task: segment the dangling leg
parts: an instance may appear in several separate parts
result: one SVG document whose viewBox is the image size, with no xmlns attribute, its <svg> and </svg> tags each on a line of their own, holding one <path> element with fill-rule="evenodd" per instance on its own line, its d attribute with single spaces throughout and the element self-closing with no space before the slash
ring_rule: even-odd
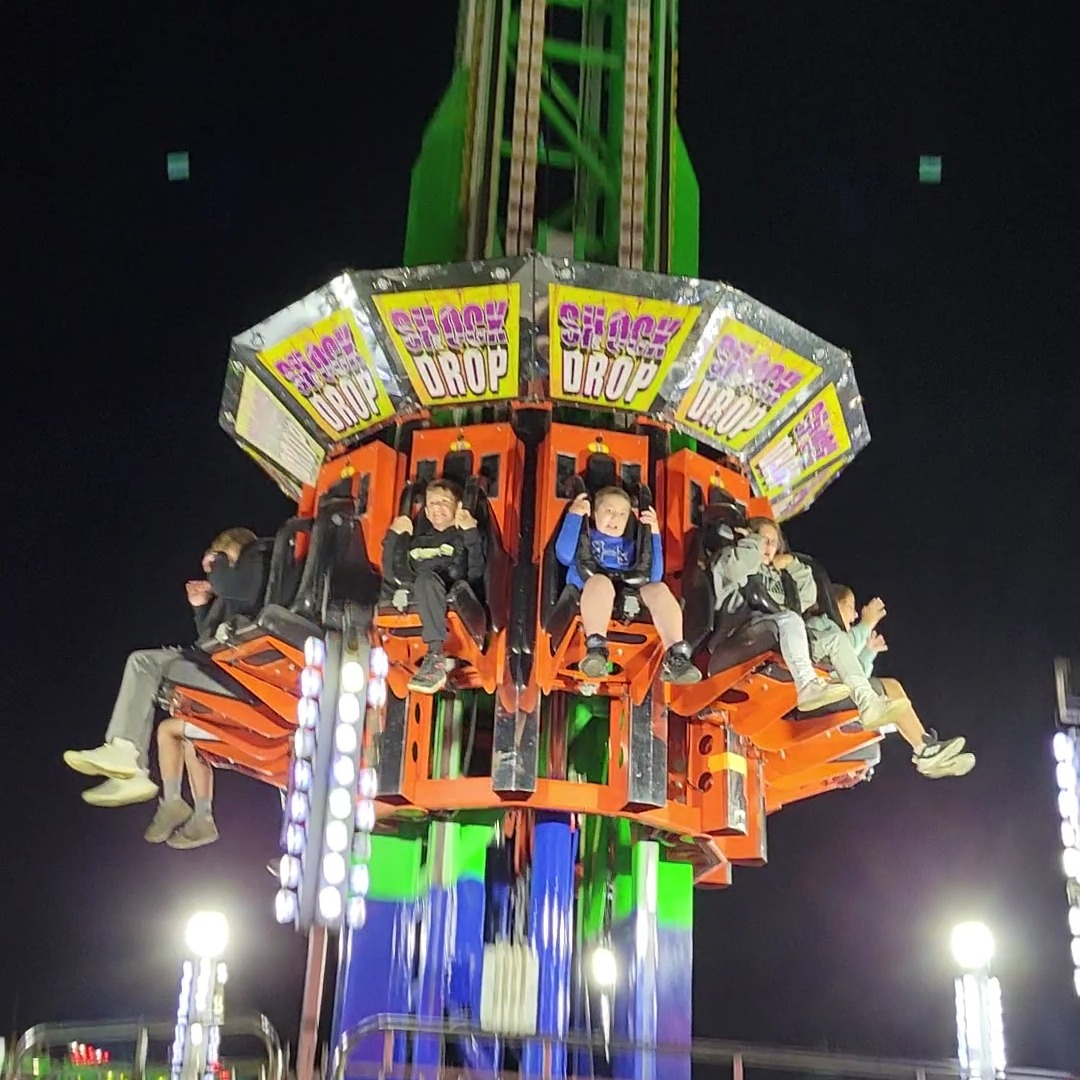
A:
<svg viewBox="0 0 1080 1080">
<path fill-rule="evenodd" d="M 921 774 L 931 778 L 966 775 L 975 766 L 975 756 L 969 753 L 961 753 L 966 742 L 962 736 L 940 741 L 935 733 L 927 730 L 917 715 L 900 682 L 893 678 L 883 677 L 879 681 L 882 690 L 887 697 L 893 700 L 903 700 L 906 704 L 892 719 L 901 735 L 914 751 L 912 760 L 916 768 Z"/>
<path fill-rule="evenodd" d="M 615 586 L 609 578 L 600 574 L 594 574 L 585 581 L 581 592 L 580 607 L 582 629 L 585 636 L 586 654 L 579 664 L 579 671 L 588 678 L 599 678 L 607 674 L 609 663 L 607 636 L 614 608 L 615 596 Z"/>
<path fill-rule="evenodd" d="M 167 841 L 177 829 L 184 825 L 192 815 L 192 808 L 182 799 L 181 788 L 183 773 L 183 744 L 184 720 L 177 718 L 167 718 L 159 724 L 157 732 L 158 754 L 163 793 L 157 809 L 144 835 L 148 843 L 161 843 Z"/>
<path fill-rule="evenodd" d="M 649 610 L 665 650 L 665 654 L 660 676 L 663 681 L 679 684 L 687 684 L 699 682 L 702 674 L 692 663 L 690 646 L 683 638 L 683 620 L 681 607 L 669 588 L 662 581 L 642 586 L 639 591 L 642 601 Z"/>
<path fill-rule="evenodd" d="M 438 574 L 430 570 L 421 569 L 416 575 L 412 588 L 412 595 L 420 616 L 422 637 L 427 646 L 427 651 L 416 673 L 409 681 L 408 688 L 413 691 L 428 694 L 435 694 L 445 686 L 447 675 L 444 647 L 447 634 L 447 586 Z"/>
<path fill-rule="evenodd" d="M 824 630 L 815 630 L 811 635 L 811 646 L 815 658 L 827 660 L 833 667 L 842 682 L 850 688 L 853 699 L 860 712 L 860 719 L 865 729 L 873 731 L 896 722 L 896 717 L 904 708 L 907 702 L 902 698 L 891 699 L 875 693 L 847 635 L 836 626 Z"/>
<path fill-rule="evenodd" d="M 193 816 L 169 840 L 169 846 L 178 849 L 189 849 L 203 846 L 217 840 L 219 835 L 212 813 L 213 785 L 213 768 L 199 756 L 192 741 L 193 730 L 186 725 L 186 737 L 183 744 L 183 754 L 195 807 Z"/>
<path fill-rule="evenodd" d="M 797 707 L 803 711 L 812 711 L 840 701 L 849 695 L 849 688 L 845 685 L 827 683 L 817 675 L 813 667 L 805 623 L 801 617 L 792 611 L 784 611 L 760 617 L 771 621 L 776 626 L 780 652 L 795 682 L 798 694 Z"/>
</svg>

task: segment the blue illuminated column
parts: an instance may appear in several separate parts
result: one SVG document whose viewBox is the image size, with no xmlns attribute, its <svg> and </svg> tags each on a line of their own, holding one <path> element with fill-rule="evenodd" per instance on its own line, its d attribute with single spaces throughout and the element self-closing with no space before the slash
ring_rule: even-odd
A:
<svg viewBox="0 0 1080 1080">
<path fill-rule="evenodd" d="M 971 1080 L 983 1080 L 1003 1076 L 1006 1066 L 1001 993 L 999 981 L 991 973 L 990 966 L 995 950 L 994 939 L 989 929 L 982 923 L 970 922 L 957 925 L 952 932 L 951 949 L 960 971 L 955 980 L 955 990 L 958 1056 L 961 1068 Z"/>
<path fill-rule="evenodd" d="M 219 1060 L 220 1027 L 224 1019 L 224 986 L 227 980 L 227 968 L 221 957 L 228 943 L 228 925 L 224 915 L 216 912 L 197 912 L 188 922 L 185 938 L 191 957 L 183 962 L 175 1032 L 171 1058 L 171 1074 L 174 1080 L 212 1080 Z"/>
</svg>

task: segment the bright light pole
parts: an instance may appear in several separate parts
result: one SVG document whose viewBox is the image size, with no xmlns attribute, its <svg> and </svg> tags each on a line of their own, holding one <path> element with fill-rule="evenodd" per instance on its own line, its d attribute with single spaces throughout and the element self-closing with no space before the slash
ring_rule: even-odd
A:
<svg viewBox="0 0 1080 1080">
<path fill-rule="evenodd" d="M 177 1018 L 171 1063 L 172 1080 L 211 1080 L 218 1062 L 220 1027 L 224 1019 L 223 988 L 227 980 L 227 966 L 221 959 L 228 944 L 229 930 L 225 916 L 218 912 L 200 911 L 190 918 L 185 929 L 185 943 L 191 956 L 184 961 L 180 984 Z"/>
<path fill-rule="evenodd" d="M 1058 810 L 1061 819 L 1062 867 L 1066 881 L 1066 892 L 1068 900 L 1068 924 L 1071 940 L 1070 951 L 1073 968 L 1073 981 L 1076 994 L 1080 997 L 1080 665 L 1059 657 L 1055 662 L 1058 705 L 1058 730 L 1053 737 L 1053 748 Z"/>
<path fill-rule="evenodd" d="M 987 1079 L 1003 1075 L 1006 1066 L 1000 984 L 989 972 L 995 949 L 994 937 L 986 925 L 978 922 L 965 922 L 954 927 L 950 941 L 952 955 L 960 971 L 955 980 L 955 990 L 958 1055 L 961 1067 L 969 1077 Z"/>
</svg>

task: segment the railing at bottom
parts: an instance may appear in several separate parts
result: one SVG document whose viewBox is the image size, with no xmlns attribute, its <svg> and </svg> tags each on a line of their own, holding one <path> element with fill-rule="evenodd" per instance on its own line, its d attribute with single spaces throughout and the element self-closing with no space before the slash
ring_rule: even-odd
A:
<svg viewBox="0 0 1080 1080">
<path fill-rule="evenodd" d="M 3 1071 L 2 1080 L 31 1080 L 24 1068 L 27 1059 L 51 1048 L 66 1048 L 73 1042 L 107 1046 L 124 1044 L 133 1048 L 131 1080 L 144 1080 L 148 1066 L 147 1056 L 150 1041 L 171 1044 L 174 1036 L 175 1022 L 148 1022 L 133 1020 L 116 1022 L 48 1023 L 37 1025 L 27 1030 L 12 1048 L 7 1068 Z M 280 1038 L 267 1017 L 261 1015 L 228 1019 L 220 1028 L 221 1038 L 253 1037 L 261 1041 L 266 1057 L 265 1080 L 285 1080 L 285 1061 Z"/>
<path fill-rule="evenodd" d="M 395 1036 L 424 1035 L 438 1037 L 443 1045 L 456 1040 L 474 1040 L 514 1047 L 529 1041 L 543 1046 L 544 1071 L 530 1075 L 530 1080 L 551 1080 L 551 1048 L 593 1051 L 612 1059 L 617 1055 L 642 1054 L 689 1060 L 696 1066 L 717 1066 L 732 1080 L 748 1080 L 747 1071 L 850 1078 L 854 1080 L 977 1080 L 955 1062 L 910 1061 L 797 1049 L 774 1048 L 716 1040 L 693 1040 L 689 1045 L 640 1044 L 585 1034 L 571 1034 L 561 1038 L 537 1036 L 526 1039 L 484 1031 L 477 1027 L 450 1021 L 424 1020 L 404 1015 L 378 1014 L 345 1031 L 334 1051 L 327 1080 L 345 1080 L 348 1075 L 368 1080 L 408 1080 L 416 1075 L 428 1080 L 476 1080 L 483 1072 L 462 1066 L 433 1068 L 393 1062 Z M 1076 1074 L 1031 1068 L 1014 1068 L 1001 1075 L 1003 1080 L 1080 1080 Z M 351 1062 L 352 1055 L 363 1042 L 382 1037 L 381 1061 Z M 497 1066 L 485 1074 L 511 1080 L 519 1074 Z M 653 1075 L 663 1078 L 665 1069 L 658 1063 Z M 596 1080 L 590 1075 L 579 1080 Z M 575 1079 L 566 1071 L 567 1080 Z"/>
</svg>

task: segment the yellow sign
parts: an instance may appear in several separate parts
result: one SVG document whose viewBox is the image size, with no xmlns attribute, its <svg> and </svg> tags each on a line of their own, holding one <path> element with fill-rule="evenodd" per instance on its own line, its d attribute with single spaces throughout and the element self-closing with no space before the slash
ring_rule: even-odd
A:
<svg viewBox="0 0 1080 1080">
<path fill-rule="evenodd" d="M 832 479 L 847 464 L 847 458 L 841 458 L 826 467 L 801 486 L 778 497 L 771 505 L 776 519 L 781 522 L 791 519 L 808 508 Z"/>
<path fill-rule="evenodd" d="M 719 441 L 736 451 L 743 449 L 769 425 L 799 393 L 822 372 L 820 367 L 732 318 L 727 318 L 691 386 L 679 404 L 675 415 L 681 425 L 710 441 Z"/>
<path fill-rule="evenodd" d="M 347 438 L 392 417 L 395 410 L 381 381 L 377 378 L 370 354 L 352 314 L 346 310 L 340 310 L 258 354 L 259 360 L 323 432 L 335 439 Z"/>
<path fill-rule="evenodd" d="M 464 405 L 518 397 L 519 386 L 520 285 L 508 283 L 378 295 L 373 299 L 419 401 L 426 406 Z"/>
<path fill-rule="evenodd" d="M 701 308 L 664 301 L 557 284 L 549 286 L 550 366 L 550 397 L 579 403 L 589 406 L 646 412 L 651 407 L 675 358 L 680 352 L 700 314 Z"/>
<path fill-rule="evenodd" d="M 850 449 L 851 443 L 835 386 L 830 383 L 804 407 L 751 461 L 751 468 L 761 494 L 771 501 L 790 491 L 817 470 L 840 457 Z"/>
</svg>

